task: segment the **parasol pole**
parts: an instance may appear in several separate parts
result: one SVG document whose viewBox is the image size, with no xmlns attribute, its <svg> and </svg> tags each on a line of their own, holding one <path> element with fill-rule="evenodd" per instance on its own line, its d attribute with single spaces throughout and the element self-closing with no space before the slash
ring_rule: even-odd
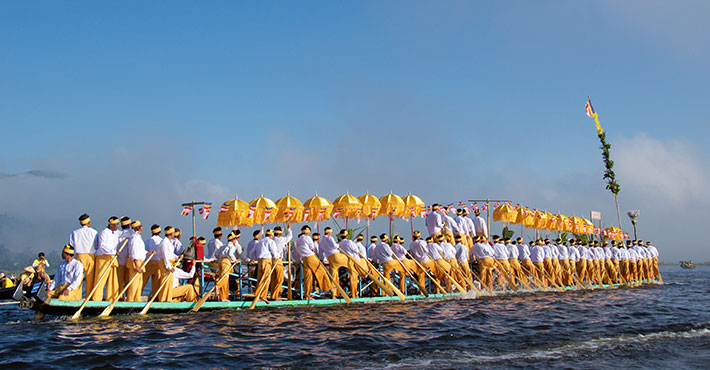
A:
<svg viewBox="0 0 710 370">
<path fill-rule="evenodd" d="M 193 204 L 191 212 L 192 214 L 192 235 L 194 239 L 196 236 L 196 229 L 195 210 L 195 204 L 194 206 L 195 201 L 193 200 L 191 203 Z"/>
<path fill-rule="evenodd" d="M 487 206 L 486 207 L 487 215 L 487 219 L 486 221 L 487 225 L 487 229 L 489 237 L 490 237 L 490 201 L 488 198 L 486 201 Z"/>
</svg>

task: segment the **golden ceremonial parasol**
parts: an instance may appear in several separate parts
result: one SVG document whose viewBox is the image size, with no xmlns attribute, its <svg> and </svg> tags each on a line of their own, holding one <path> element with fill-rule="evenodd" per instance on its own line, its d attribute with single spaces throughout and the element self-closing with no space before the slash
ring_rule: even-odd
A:
<svg viewBox="0 0 710 370">
<path fill-rule="evenodd" d="M 217 226 L 224 227 L 228 226 L 237 227 L 251 227 L 253 224 L 253 220 L 249 216 L 249 204 L 245 201 L 238 199 L 235 195 L 235 199 L 230 199 L 223 203 L 222 207 L 218 212 L 218 217 Z M 225 206 L 227 210 L 224 210 Z"/>
<path fill-rule="evenodd" d="M 389 222 L 390 235 L 392 235 L 392 222 L 395 217 L 401 216 L 404 211 L 405 206 L 403 199 L 391 192 L 383 196 L 379 200 L 381 204 L 379 215 L 384 216 L 388 216 Z"/>
<path fill-rule="evenodd" d="M 544 229 L 549 231 L 552 230 L 551 225 L 552 221 L 555 217 L 552 213 L 546 212 L 545 213 L 546 221 L 544 227 Z"/>
<path fill-rule="evenodd" d="M 346 190 L 346 193 L 336 198 L 333 202 L 333 207 L 332 218 L 341 218 L 345 219 L 345 229 L 348 230 L 348 220 L 351 218 L 356 218 L 361 216 L 363 210 L 363 206 L 360 200 L 356 197 L 349 194 Z"/>
<path fill-rule="evenodd" d="M 517 213 L 511 205 L 507 203 L 503 203 L 493 211 L 493 218 L 494 222 L 498 222 L 498 221 L 506 223 L 511 223 L 517 221 Z"/>
<path fill-rule="evenodd" d="M 573 225 L 572 228 L 572 232 L 576 234 L 584 234 L 584 228 L 585 224 L 581 217 L 573 216 L 570 219 Z"/>
<path fill-rule="evenodd" d="M 547 224 L 548 218 L 548 213 L 547 213 L 543 211 L 536 211 L 535 214 L 535 223 L 534 228 L 537 229 L 545 229 Z"/>
<path fill-rule="evenodd" d="M 609 227 L 605 229 L 606 234 L 610 239 L 614 240 L 623 241 L 623 234 L 622 230 L 616 227 Z"/>
<path fill-rule="evenodd" d="M 582 218 L 582 220 L 584 224 L 584 233 L 587 234 L 593 234 L 594 232 L 594 224 L 589 220 L 585 218 Z"/>
<path fill-rule="evenodd" d="M 290 196 L 290 192 L 286 194 L 288 195 L 279 199 L 275 202 L 277 210 L 275 222 L 293 223 L 297 223 L 301 222 L 304 207 L 300 200 L 294 197 Z"/>
<path fill-rule="evenodd" d="M 567 231 L 567 226 L 566 226 L 569 222 L 569 218 L 568 218 L 564 215 L 560 213 L 559 213 L 555 215 L 556 221 L 555 225 L 555 230 L 560 231 Z"/>
<path fill-rule="evenodd" d="M 531 210 L 527 208 L 523 208 L 519 212 L 518 218 L 522 217 L 522 224 L 527 228 L 534 228 L 535 222 L 535 211 Z"/>
<path fill-rule="evenodd" d="M 405 216 L 409 216 L 411 232 L 413 233 L 413 219 L 418 215 L 425 215 L 426 211 L 426 205 L 422 199 L 410 193 L 402 198 L 405 208 L 404 210 Z"/>
<path fill-rule="evenodd" d="M 249 214 L 255 224 L 259 224 L 263 225 L 269 223 L 273 223 L 276 217 L 276 204 L 270 199 L 263 196 L 263 194 L 258 198 L 254 199 L 253 201 L 249 203 Z"/>
<path fill-rule="evenodd" d="M 333 208 L 333 205 L 328 199 L 318 196 L 316 192 L 315 195 L 304 202 L 303 222 L 307 222 L 314 221 L 316 222 L 318 233 L 319 229 L 318 223 L 325 220 L 329 219 Z"/>
<path fill-rule="evenodd" d="M 369 242 L 369 228 L 370 220 L 372 220 L 378 216 L 381 204 L 378 198 L 366 192 L 366 193 L 358 198 L 362 205 L 362 217 L 365 217 L 367 221 L 366 234 L 367 239 Z"/>
</svg>

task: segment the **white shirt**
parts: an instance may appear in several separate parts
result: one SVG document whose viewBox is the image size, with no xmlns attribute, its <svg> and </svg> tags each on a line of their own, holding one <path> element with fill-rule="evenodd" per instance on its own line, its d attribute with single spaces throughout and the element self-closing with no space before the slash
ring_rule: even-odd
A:
<svg viewBox="0 0 710 370">
<path fill-rule="evenodd" d="M 468 261 L 468 252 L 469 254 L 468 248 L 461 243 L 457 243 L 455 247 L 456 257 L 458 263 L 467 263 Z"/>
<path fill-rule="evenodd" d="M 119 246 L 118 243 L 120 232 L 118 231 L 113 231 L 108 228 L 106 228 L 99 233 L 97 238 L 95 254 L 96 256 L 105 255 L 115 255 Z"/>
<path fill-rule="evenodd" d="M 523 243 L 519 243 L 517 244 L 518 250 L 518 259 L 521 261 L 530 260 L 530 251 L 529 246 Z"/>
<path fill-rule="evenodd" d="M 367 255 L 368 259 L 373 260 L 375 259 L 375 251 L 377 244 L 378 243 L 370 243 L 367 250 Z"/>
<path fill-rule="evenodd" d="M 222 247 L 224 243 L 219 239 L 214 238 L 216 239 L 212 239 L 207 243 L 205 253 L 205 257 L 204 255 L 205 260 L 214 260 L 215 258 L 215 252 L 218 248 Z"/>
<path fill-rule="evenodd" d="M 391 249 L 387 243 L 381 241 L 377 243 L 377 244 L 374 250 L 374 260 L 382 264 L 389 261 L 393 259 L 393 254 Z"/>
<path fill-rule="evenodd" d="M 177 256 L 174 253 L 174 246 L 171 240 L 166 237 L 161 242 L 158 247 L 158 253 L 164 265 L 167 270 L 171 270 L 173 267 L 170 260 L 176 260 Z"/>
<path fill-rule="evenodd" d="M 429 261 L 429 257 L 427 255 L 427 245 L 424 240 L 419 239 L 411 242 L 409 246 L 410 253 L 417 261 L 421 263 L 425 263 Z"/>
<path fill-rule="evenodd" d="M 256 246 L 260 241 L 260 239 L 252 239 L 252 240 L 248 242 L 246 250 L 247 258 L 248 261 L 255 261 L 256 259 Z M 310 239 L 310 237 L 307 238 Z"/>
<path fill-rule="evenodd" d="M 518 259 L 519 257 L 519 251 L 516 245 L 511 244 L 513 243 L 509 243 L 505 245 L 508 250 L 508 252 L 509 258 L 513 258 Z"/>
<path fill-rule="evenodd" d="M 486 221 L 482 217 L 478 216 L 472 220 L 474 224 L 475 232 L 477 234 L 481 233 L 486 237 L 488 237 L 488 233 Z"/>
<path fill-rule="evenodd" d="M 402 260 L 406 258 L 406 249 L 401 245 L 397 243 L 396 243 L 391 246 L 392 251 L 394 255 L 398 260 Z"/>
<path fill-rule="evenodd" d="M 194 276 L 195 272 L 195 268 L 196 264 L 192 264 L 192 266 L 189 272 L 185 272 L 185 271 L 177 267 L 175 267 L 175 269 L 173 273 L 173 288 L 175 288 L 179 286 L 179 281 L 182 279 L 190 279 Z"/>
<path fill-rule="evenodd" d="M 338 248 L 338 244 L 335 239 L 332 235 L 323 235 L 320 242 L 319 246 L 321 251 L 321 255 L 326 259 L 330 256 L 339 252 Z"/>
<path fill-rule="evenodd" d="M 360 258 L 360 254 L 363 256 L 367 256 L 367 252 L 365 247 L 364 246 L 361 242 L 355 242 L 356 247 L 357 245 L 358 251 L 358 256 L 356 257 Z"/>
<path fill-rule="evenodd" d="M 178 255 L 182 254 L 183 250 L 183 246 L 181 242 L 178 238 L 173 238 L 173 240 L 172 241 L 175 248 L 174 251 L 175 254 Z"/>
<path fill-rule="evenodd" d="M 359 246 L 354 242 L 348 239 L 342 239 L 338 244 L 339 248 L 343 250 L 345 253 L 353 258 L 358 261 L 360 260 L 359 252 L 360 252 Z"/>
<path fill-rule="evenodd" d="M 639 257 L 637 252 L 635 250 L 631 249 L 627 249 L 629 256 L 629 260 L 634 262 L 638 260 Z"/>
<path fill-rule="evenodd" d="M 443 226 L 441 215 L 437 212 L 431 211 L 426 216 L 425 220 L 425 224 L 430 235 L 440 232 Z"/>
<path fill-rule="evenodd" d="M 442 252 L 442 257 L 446 260 L 452 259 L 456 258 L 456 251 L 454 247 L 454 246 L 447 242 L 441 242 L 440 247 L 443 253 Z"/>
<path fill-rule="evenodd" d="M 68 262 L 64 260 L 59 264 L 56 272 L 54 281 L 50 285 L 50 289 L 55 289 L 64 284 L 70 284 L 67 289 L 69 292 L 78 288 L 81 289 L 80 284 L 82 282 L 83 272 L 83 266 L 79 260 L 73 258 L 72 261 Z"/>
<path fill-rule="evenodd" d="M 612 259 L 613 257 L 613 253 L 610 247 L 606 247 L 602 248 L 605 254 L 605 259 Z"/>
<path fill-rule="evenodd" d="M 156 261 L 160 259 L 160 253 L 158 249 L 158 247 L 162 241 L 162 238 L 158 235 L 154 235 L 145 241 L 145 248 L 147 253 L 149 253 L 155 251 L 156 253 L 151 259 L 151 261 Z"/>
<path fill-rule="evenodd" d="M 468 223 L 467 222 L 465 217 L 461 215 L 459 215 L 455 217 L 455 219 L 459 227 L 459 230 L 461 234 L 466 234 L 470 232 Z"/>
<path fill-rule="evenodd" d="M 118 261 L 119 266 L 126 266 L 126 262 L 128 257 L 128 253 L 130 241 L 128 241 L 122 250 L 119 254 Z M 120 232 L 118 240 L 119 245 L 123 243 L 123 241 L 130 238 L 133 234 L 133 230 L 129 228 L 128 229 L 124 229 Z"/>
<path fill-rule="evenodd" d="M 453 217 L 452 217 L 447 214 L 443 216 L 446 221 L 447 225 L 447 230 L 450 231 L 455 234 L 459 234 L 459 228 L 458 224 Z"/>
<path fill-rule="evenodd" d="M 560 245 L 556 245 L 558 253 L 558 256 L 559 260 L 568 260 L 569 258 L 568 250 L 567 247 L 562 244 L 558 244 Z"/>
<path fill-rule="evenodd" d="M 428 255 L 433 259 L 435 260 L 442 259 L 442 255 L 443 251 L 440 246 L 441 245 L 431 242 L 426 245 Z"/>
<path fill-rule="evenodd" d="M 659 253 L 656 247 L 652 245 L 651 245 L 647 247 L 651 253 L 651 257 L 655 258 L 659 256 Z"/>
<path fill-rule="evenodd" d="M 147 253 L 146 254 L 145 244 L 141 237 L 139 233 L 133 232 L 129 240 L 128 245 L 129 249 L 128 250 L 128 255 L 127 257 L 133 260 L 137 260 L 141 261 L 145 260 Z"/>
<path fill-rule="evenodd" d="M 471 249 L 471 253 L 475 258 L 479 260 L 483 258 L 493 257 L 495 252 L 492 248 L 488 243 L 482 243 L 478 242 L 480 243 L 475 243 Z"/>
<path fill-rule="evenodd" d="M 531 247 L 531 260 L 534 264 L 535 263 L 543 262 L 545 257 L 545 252 L 543 247 L 536 244 Z"/>
<path fill-rule="evenodd" d="M 69 244 L 73 246 L 76 254 L 94 254 L 95 250 L 95 244 L 96 240 L 97 232 L 96 230 L 87 226 L 84 226 L 72 232 L 69 239 Z"/>
<path fill-rule="evenodd" d="M 241 254 L 241 246 L 234 239 L 225 245 L 216 252 L 215 255 L 218 258 L 228 258 L 231 262 L 235 262 L 237 260 L 237 256 Z"/>
<path fill-rule="evenodd" d="M 557 259 L 559 259 L 559 254 L 555 244 L 546 244 L 547 248 L 549 248 L 550 258 Z"/>
<path fill-rule="evenodd" d="M 315 254 L 316 247 L 315 244 L 310 236 L 304 234 L 297 238 L 295 243 L 294 252 L 294 258 L 297 262 L 303 259 L 303 258 L 311 256 Z"/>
<path fill-rule="evenodd" d="M 627 259 L 628 261 L 629 257 L 628 251 L 626 248 L 622 247 L 619 248 L 619 258 L 620 260 Z"/>
<path fill-rule="evenodd" d="M 508 253 L 508 249 L 503 244 L 499 243 L 494 243 L 493 247 L 494 253 L 494 258 L 497 260 L 507 260 L 509 257 Z"/>
<path fill-rule="evenodd" d="M 567 245 L 569 258 L 571 260 L 574 260 L 575 262 L 579 261 L 580 257 L 580 254 L 576 247 L 572 245 L 568 246 Z"/>
<path fill-rule="evenodd" d="M 282 259 L 284 254 L 284 252 L 287 248 L 288 243 L 292 240 L 293 234 L 291 229 L 287 228 L 286 234 L 287 235 L 283 236 L 274 237 L 274 240 L 277 246 L 278 253 L 276 257 L 274 258 Z"/>
<path fill-rule="evenodd" d="M 467 232 L 471 233 L 475 235 L 475 228 L 473 220 L 468 217 L 465 217 L 463 218 L 467 226 Z"/>
<path fill-rule="evenodd" d="M 263 259 L 270 259 L 275 258 L 274 256 L 277 252 L 277 248 L 276 244 L 273 239 L 269 237 L 265 237 L 254 245 L 255 250 L 254 254 L 256 260 Z"/>
</svg>

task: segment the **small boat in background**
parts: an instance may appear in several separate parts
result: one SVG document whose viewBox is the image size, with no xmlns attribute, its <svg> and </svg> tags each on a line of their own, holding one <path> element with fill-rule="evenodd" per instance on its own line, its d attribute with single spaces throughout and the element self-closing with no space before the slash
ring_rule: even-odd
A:
<svg viewBox="0 0 710 370">
<path fill-rule="evenodd" d="M 688 260 L 690 261 L 681 261 L 680 263 L 680 267 L 684 269 L 695 269 L 695 266 L 692 261 Z"/>
</svg>

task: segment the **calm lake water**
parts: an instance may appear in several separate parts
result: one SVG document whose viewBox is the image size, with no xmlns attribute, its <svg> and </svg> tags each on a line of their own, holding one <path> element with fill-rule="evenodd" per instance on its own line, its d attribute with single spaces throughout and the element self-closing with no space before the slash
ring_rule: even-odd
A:
<svg viewBox="0 0 710 370">
<path fill-rule="evenodd" d="M 397 369 L 444 368 L 708 368 L 710 364 L 710 267 L 701 266 L 694 270 L 684 270 L 674 266 L 662 266 L 665 284 L 627 289 L 516 294 L 436 302 L 363 304 L 344 307 L 270 309 L 255 311 L 228 311 L 179 315 L 119 316 L 106 319 L 88 318 L 73 322 L 57 317 L 34 322 L 32 312 L 12 306 L 0 306 L 0 368 L 42 367 L 47 368 L 164 368 L 187 367 L 212 368 L 393 368 Z"/>
</svg>

